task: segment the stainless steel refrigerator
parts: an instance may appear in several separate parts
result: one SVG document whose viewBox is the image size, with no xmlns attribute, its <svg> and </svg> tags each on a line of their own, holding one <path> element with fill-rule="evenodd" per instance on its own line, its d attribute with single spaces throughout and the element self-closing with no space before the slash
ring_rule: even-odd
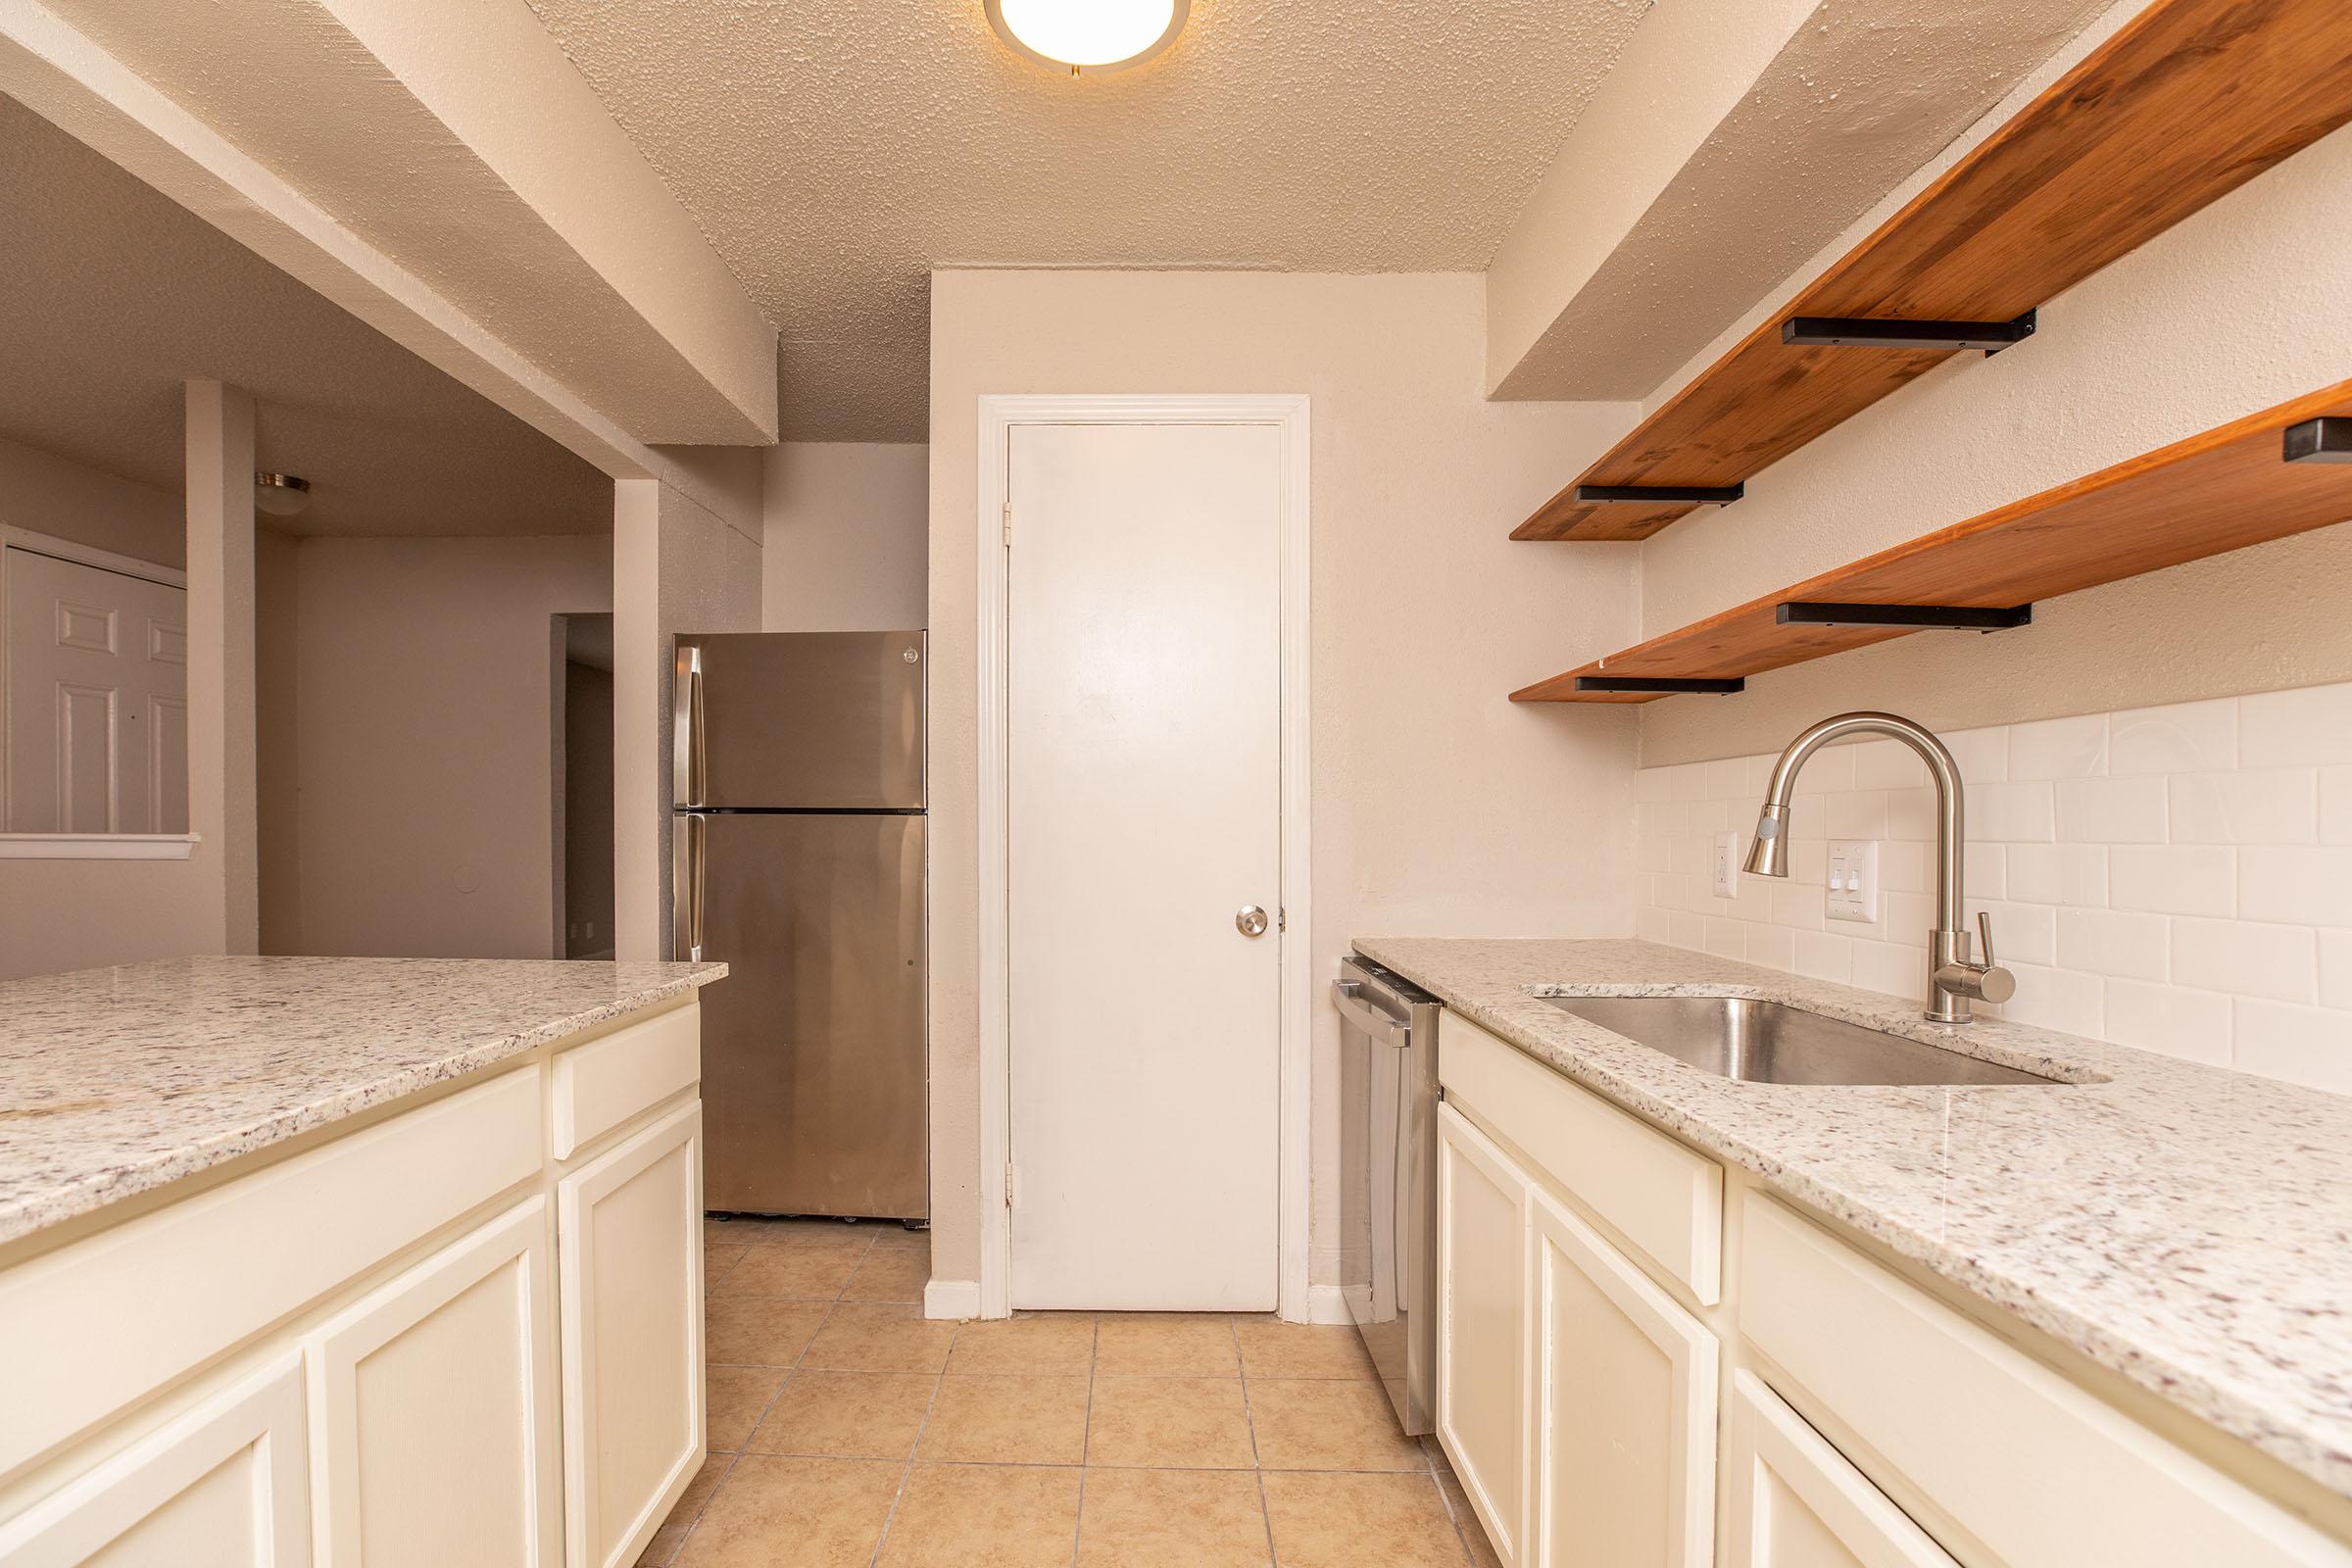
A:
<svg viewBox="0 0 2352 1568">
<path fill-rule="evenodd" d="M 676 651 L 674 896 L 677 954 L 729 963 L 730 979 L 703 993 L 706 1208 L 719 1212 L 928 1218 L 925 967 L 925 637 L 912 632 L 679 635 Z"/>
</svg>

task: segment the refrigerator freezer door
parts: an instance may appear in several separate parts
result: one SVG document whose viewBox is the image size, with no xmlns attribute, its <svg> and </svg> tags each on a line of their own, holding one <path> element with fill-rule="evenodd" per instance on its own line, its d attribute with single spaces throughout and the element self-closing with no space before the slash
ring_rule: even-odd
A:
<svg viewBox="0 0 2352 1568">
<path fill-rule="evenodd" d="M 704 957 L 730 964 L 730 977 L 702 997 L 707 1208 L 719 1211 L 928 1218 L 928 1174 L 924 987 L 924 818 L 918 815 L 788 814 L 713 814 L 700 818 L 705 847 L 702 896 Z"/>
<path fill-rule="evenodd" d="M 924 805 L 925 639 L 922 632 L 873 633 L 752 633 L 680 635 L 674 690 L 677 730 L 675 799 L 680 808 L 920 810 Z"/>
</svg>

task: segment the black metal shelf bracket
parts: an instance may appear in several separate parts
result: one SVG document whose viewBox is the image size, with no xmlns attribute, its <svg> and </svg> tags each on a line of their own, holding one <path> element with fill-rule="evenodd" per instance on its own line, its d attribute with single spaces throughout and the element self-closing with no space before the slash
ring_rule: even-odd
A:
<svg viewBox="0 0 2352 1568">
<path fill-rule="evenodd" d="M 1743 498 L 1743 483 L 1725 486 L 1635 486 L 1577 484 L 1574 499 L 1580 503 L 1682 504 L 1727 506 Z"/>
<path fill-rule="evenodd" d="M 1932 351 L 1982 350 L 1989 356 L 2025 340 L 2036 330 L 2036 311 L 2030 311 L 2010 321 L 1994 321 L 1819 317 L 1794 317 L 1783 322 L 1783 343 L 1791 346 L 1824 347 L 1858 347 Z"/>
<path fill-rule="evenodd" d="M 1580 675 L 1575 678 L 1578 693 L 1669 694 L 1697 694 L 1730 695 L 1744 691 L 1744 678 L 1715 679 L 1668 677 L 1645 677 L 1595 675 Z"/>
<path fill-rule="evenodd" d="M 2000 608 L 1866 604 L 1824 602 L 1784 602 L 1777 607 L 1776 621 L 1783 625 L 1900 627 L 1910 629 L 1951 629 L 1988 632 L 2031 625 L 2034 605 Z"/>
<path fill-rule="evenodd" d="M 2283 461 L 2291 463 L 2352 464 L 2352 417 L 2321 416 L 2289 427 L 2283 435 Z"/>
</svg>

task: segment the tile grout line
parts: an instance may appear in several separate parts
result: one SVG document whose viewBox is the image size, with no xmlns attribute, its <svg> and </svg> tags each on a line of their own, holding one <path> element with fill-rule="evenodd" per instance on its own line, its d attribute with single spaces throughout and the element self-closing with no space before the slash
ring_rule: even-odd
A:
<svg viewBox="0 0 2352 1568">
<path fill-rule="evenodd" d="M 907 1452 L 903 1461 L 899 1484 L 868 1560 L 869 1568 L 878 1564 L 911 1480 L 915 1459 L 944 1387 L 947 1367 L 951 1363 L 955 1342 L 960 1337 L 963 1325 L 959 1322 L 950 1336 L 947 1351 L 943 1354 L 931 1396 Z"/>
<path fill-rule="evenodd" d="M 1263 1465 L 1258 1453 L 1249 1396 L 1249 1376 L 1236 1319 L 1229 1314 L 1226 1320 L 1233 1343 L 1236 1359 L 1237 1375 L 1242 1387 L 1246 1424 L 1250 1430 L 1255 1482 L 1260 1503 L 1261 1523 L 1266 1543 L 1268 1568 L 1276 1568 L 1278 1557 L 1273 1536 L 1270 1507 L 1266 1496 Z"/>
<path fill-rule="evenodd" d="M 1073 1523 L 1071 1561 L 1076 1565 L 1084 1531 L 1084 1516 L 1091 1438 L 1092 1411 L 1099 1369 L 1102 1317 L 1098 1311 L 1091 1319 L 1087 1404 L 1080 1450 L 1078 1505 Z"/>
</svg>

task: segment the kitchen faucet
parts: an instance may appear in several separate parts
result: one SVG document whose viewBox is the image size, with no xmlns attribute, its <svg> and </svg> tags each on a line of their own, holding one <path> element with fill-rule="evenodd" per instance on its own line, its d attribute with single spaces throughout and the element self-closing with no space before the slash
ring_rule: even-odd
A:
<svg viewBox="0 0 2352 1568">
<path fill-rule="evenodd" d="M 1957 764 L 1948 750 L 1932 732 L 1910 720 L 1885 712 L 1855 711 L 1828 718 L 1799 733 L 1780 758 L 1771 776 L 1745 870 L 1752 874 L 1787 877 L 1788 814 L 1795 778 L 1807 760 L 1824 745 L 1859 734 L 1882 734 L 1905 743 L 1924 760 L 1935 779 L 1938 809 L 1936 879 L 1937 925 L 1929 933 L 1926 1018 L 1936 1023 L 1970 1023 L 1973 999 L 1998 1004 L 2015 995 L 2015 977 L 1995 964 L 1988 915 L 1979 913 L 1984 961 L 1973 961 L 1971 937 L 1963 919 L 1964 810 L 1963 786 Z"/>
</svg>

